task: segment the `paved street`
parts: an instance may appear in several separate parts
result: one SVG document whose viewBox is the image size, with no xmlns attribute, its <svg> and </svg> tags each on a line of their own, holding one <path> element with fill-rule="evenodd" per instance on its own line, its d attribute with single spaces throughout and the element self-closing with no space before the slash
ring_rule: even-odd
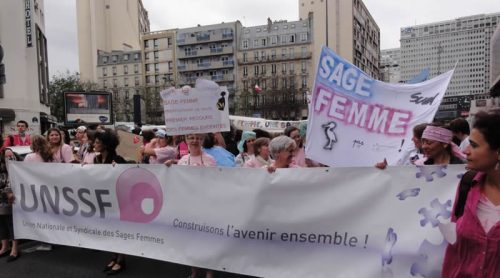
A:
<svg viewBox="0 0 500 278">
<path fill-rule="evenodd" d="M 107 277 L 107 275 L 101 271 L 111 257 L 109 253 L 87 249 L 62 246 L 53 246 L 53 251 L 35 251 L 30 253 L 24 252 L 18 260 L 10 263 L 6 263 L 6 257 L 0 258 L 0 277 L 5 278 L 52 277 L 69 277 L 74 278 Z M 126 266 L 126 270 L 118 275 L 118 277 L 175 277 L 186 278 L 189 274 L 189 267 L 171 263 L 131 256 L 127 256 Z M 245 276 L 223 273 L 218 273 L 215 277 L 224 278 L 249 277 Z M 21 245 L 21 250 L 26 250 L 33 246 L 33 242 L 26 242 Z"/>
</svg>

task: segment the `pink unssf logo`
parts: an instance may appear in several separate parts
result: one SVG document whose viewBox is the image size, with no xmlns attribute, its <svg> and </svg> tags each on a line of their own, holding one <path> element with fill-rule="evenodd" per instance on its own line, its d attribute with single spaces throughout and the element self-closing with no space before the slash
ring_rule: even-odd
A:
<svg viewBox="0 0 500 278">
<path fill-rule="evenodd" d="M 118 178 L 116 185 L 116 189 L 120 212 L 120 219 L 123 221 L 146 223 L 151 222 L 159 213 L 163 204 L 163 194 L 160 183 L 154 174 L 142 168 L 130 168 L 123 172 Z"/>
</svg>

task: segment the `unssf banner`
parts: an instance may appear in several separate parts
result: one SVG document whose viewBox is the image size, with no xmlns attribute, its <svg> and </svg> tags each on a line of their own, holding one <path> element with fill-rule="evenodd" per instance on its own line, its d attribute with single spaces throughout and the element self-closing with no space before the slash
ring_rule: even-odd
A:
<svg viewBox="0 0 500 278">
<path fill-rule="evenodd" d="M 14 209 L 14 225 L 16 238 L 25 238 L 66 245 L 105 250 L 219 270 L 266 277 L 406 277 L 410 276 L 439 277 L 446 242 L 438 229 L 438 223 L 449 221 L 451 208 L 458 177 L 464 170 L 461 166 L 391 167 L 384 171 L 373 168 L 280 169 L 271 174 L 263 169 L 202 168 L 180 166 L 167 167 L 160 165 L 81 165 L 13 162 L 9 164 L 9 171 L 16 198 Z"/>
<path fill-rule="evenodd" d="M 450 71 L 435 78 L 418 84 L 391 84 L 375 80 L 350 63 L 343 59 L 328 48 L 323 47 L 320 55 L 316 77 L 312 95 L 312 102 L 309 107 L 309 118 L 306 151 L 307 157 L 329 166 L 371 166 L 386 158 L 390 165 L 394 165 L 408 150 L 414 148 L 412 140 L 412 129 L 416 124 L 432 122 L 435 114 L 440 104 L 453 73 Z"/>
</svg>

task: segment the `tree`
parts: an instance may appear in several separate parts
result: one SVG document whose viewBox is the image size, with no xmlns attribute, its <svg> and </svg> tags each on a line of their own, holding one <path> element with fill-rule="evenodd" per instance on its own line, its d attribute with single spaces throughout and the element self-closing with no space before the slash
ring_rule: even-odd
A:
<svg viewBox="0 0 500 278">
<path fill-rule="evenodd" d="M 57 117 L 58 121 L 62 121 L 64 118 L 64 106 L 63 93 L 66 91 L 88 91 L 95 90 L 99 87 L 96 83 L 88 82 L 81 82 L 78 73 L 71 73 L 67 70 L 66 73 L 52 76 L 51 80 L 49 82 L 49 93 L 51 114 L 56 117 Z"/>
</svg>

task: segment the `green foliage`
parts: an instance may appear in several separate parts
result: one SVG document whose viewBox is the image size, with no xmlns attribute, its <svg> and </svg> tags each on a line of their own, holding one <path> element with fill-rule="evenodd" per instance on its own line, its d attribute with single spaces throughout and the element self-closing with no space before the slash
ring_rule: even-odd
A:
<svg viewBox="0 0 500 278">
<path fill-rule="evenodd" d="M 68 70 L 66 73 L 52 76 L 51 80 L 49 82 L 49 91 L 51 114 L 57 117 L 60 122 L 64 119 L 64 110 L 63 93 L 66 91 L 88 91 L 95 90 L 99 87 L 96 83 L 88 82 L 81 82 L 78 73 L 70 73 Z"/>
</svg>

